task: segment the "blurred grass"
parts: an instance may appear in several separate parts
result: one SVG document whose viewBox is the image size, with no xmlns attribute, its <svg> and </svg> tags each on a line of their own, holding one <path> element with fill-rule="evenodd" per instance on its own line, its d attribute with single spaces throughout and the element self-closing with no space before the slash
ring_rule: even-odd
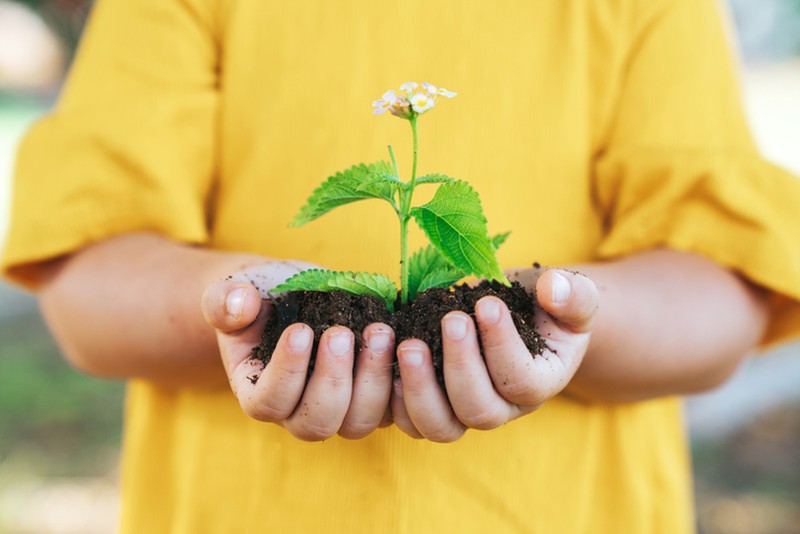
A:
<svg viewBox="0 0 800 534">
<path fill-rule="evenodd" d="M 77 372 L 65 363 L 38 315 L 29 314 L 10 318 L 0 322 L 0 464 L 12 460 L 15 465 L 22 463 L 37 477 L 86 476 L 105 474 L 109 467 L 109 457 L 116 455 L 120 442 L 124 387 L 122 383 L 91 378 Z"/>
<path fill-rule="evenodd" d="M 800 409 L 797 404 L 788 403 L 773 408 L 727 437 L 715 440 L 695 441 L 692 448 L 694 468 L 699 534 L 797 534 L 800 530 Z"/>
</svg>

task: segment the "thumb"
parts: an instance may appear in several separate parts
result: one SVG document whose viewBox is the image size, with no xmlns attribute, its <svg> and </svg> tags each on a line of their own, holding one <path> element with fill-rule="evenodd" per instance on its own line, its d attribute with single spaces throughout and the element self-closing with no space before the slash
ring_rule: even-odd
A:
<svg viewBox="0 0 800 534">
<path fill-rule="evenodd" d="M 558 269 L 550 269 L 541 274 L 536 283 L 536 294 L 539 305 L 564 327 L 576 333 L 584 333 L 590 331 L 597 312 L 599 298 L 597 286 L 587 277 L 580 274 Z"/>
<path fill-rule="evenodd" d="M 261 300 L 258 290 L 251 284 L 236 281 L 228 280 L 214 283 L 206 288 L 202 298 L 202 312 L 207 322 L 216 329 L 225 333 L 231 333 L 243 329 L 251 324 L 256 319 L 261 308 Z"/>
</svg>

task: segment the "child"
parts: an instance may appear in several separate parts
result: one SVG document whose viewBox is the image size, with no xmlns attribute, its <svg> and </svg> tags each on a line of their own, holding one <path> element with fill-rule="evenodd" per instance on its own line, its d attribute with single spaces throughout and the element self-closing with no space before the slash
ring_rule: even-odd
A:
<svg viewBox="0 0 800 534">
<path fill-rule="evenodd" d="M 799 185 L 792 177 L 758 158 L 741 116 L 732 68 L 715 3 L 710 0 L 523 2 L 285 2 L 233 0 L 102 0 L 98 3 L 58 109 L 34 126 L 21 149 L 4 270 L 10 278 L 40 291 L 43 312 L 69 360 L 90 374 L 130 379 L 124 446 L 122 532 L 220 533 L 253 531 L 342 532 L 690 532 L 693 527 L 688 463 L 678 395 L 720 384 L 754 345 L 786 339 L 800 329 Z M 272 258 L 293 258 L 330 268 L 394 272 L 395 223 L 382 206 L 363 203 L 297 230 L 285 227 L 318 180 L 359 160 L 381 158 L 389 141 L 404 155 L 406 132 L 399 121 L 371 117 L 369 104 L 383 92 L 410 79 L 442 84 L 460 95 L 422 121 L 420 166 L 468 179 L 480 194 L 493 231 L 513 230 L 499 257 L 506 267 L 538 262 L 580 270 L 586 278 L 561 270 L 510 269 L 530 288 L 536 286 L 555 352 L 526 372 L 503 306 L 488 298 L 478 307 L 476 323 L 458 312 L 445 320 L 446 374 L 457 386 L 443 393 L 431 375 L 426 346 L 412 339 L 398 345 L 386 325 L 369 325 L 363 350 L 355 355 L 352 333 L 339 326 L 326 331 L 317 371 L 308 386 L 299 380 L 309 356 L 306 326 L 296 324 L 287 332 L 278 358 L 253 385 L 239 369 L 263 324 L 257 290 L 240 281 L 218 282 L 228 275 L 245 273 L 276 284 L 309 264 Z M 484 364 L 474 351 L 477 336 L 491 341 Z M 393 383 L 387 367 L 397 352 L 402 378 Z"/>
</svg>

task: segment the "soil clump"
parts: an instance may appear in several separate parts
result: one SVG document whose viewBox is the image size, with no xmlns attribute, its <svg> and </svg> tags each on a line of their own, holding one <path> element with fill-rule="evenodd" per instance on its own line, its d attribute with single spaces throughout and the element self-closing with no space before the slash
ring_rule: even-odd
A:
<svg viewBox="0 0 800 534">
<path fill-rule="evenodd" d="M 534 357 L 543 353 L 546 343 L 534 329 L 534 300 L 519 283 L 515 282 L 509 287 L 496 282 L 483 281 L 477 286 L 460 285 L 448 288 L 432 288 L 418 295 L 416 300 L 402 308 L 397 300 L 395 313 L 390 313 L 379 299 L 369 296 L 355 295 L 344 292 L 290 292 L 282 295 L 273 301 L 275 308 L 265 328 L 260 345 L 254 348 L 253 357 L 267 365 L 284 329 L 294 323 L 305 323 L 314 330 L 314 349 L 308 375 L 313 372 L 314 358 L 321 334 L 328 328 L 335 325 L 345 326 L 352 330 L 355 336 L 356 355 L 363 342 L 361 333 L 366 326 L 375 322 L 382 322 L 394 328 L 397 344 L 406 339 L 416 338 L 426 342 L 431 351 L 433 363 L 440 384 L 444 384 L 442 367 L 443 353 L 441 334 L 441 320 L 449 311 L 460 310 L 474 317 L 474 306 L 483 296 L 492 295 L 504 300 L 510 311 L 515 325 L 520 336 Z"/>
</svg>

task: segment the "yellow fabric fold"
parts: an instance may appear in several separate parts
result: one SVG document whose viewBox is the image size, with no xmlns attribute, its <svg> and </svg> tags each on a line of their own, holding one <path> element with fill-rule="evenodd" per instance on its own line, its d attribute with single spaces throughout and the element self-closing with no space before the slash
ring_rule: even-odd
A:
<svg viewBox="0 0 800 534">
<path fill-rule="evenodd" d="M 40 262 L 71 252 L 88 244 L 119 233 L 138 231 L 158 232 L 180 241 L 202 243 L 208 239 L 208 210 L 217 156 L 216 122 L 218 110 L 217 49 L 207 27 L 197 24 L 197 12 L 209 12 L 204 3 L 164 2 L 121 2 L 113 0 L 97 4 L 65 89 L 53 113 L 38 121 L 23 139 L 17 158 L 17 178 L 13 186 L 12 216 L 1 267 L 10 279 L 33 289 L 40 283 Z M 129 20 L 158 20 L 161 30 L 141 32 Z M 102 24 L 107 19 L 119 20 L 119 24 Z M 167 28 L 180 29 L 180 38 Z"/>
<path fill-rule="evenodd" d="M 765 344 L 782 341 L 800 333 L 800 216 L 800 180 L 784 170 L 767 163 L 755 153 L 739 149 L 668 149 L 633 148 L 615 151 L 603 157 L 597 168 L 597 199 L 607 217 L 608 233 L 598 246 L 598 257 L 605 259 L 620 257 L 660 246 L 700 254 L 730 268 L 760 286 L 776 294 Z"/>
</svg>

